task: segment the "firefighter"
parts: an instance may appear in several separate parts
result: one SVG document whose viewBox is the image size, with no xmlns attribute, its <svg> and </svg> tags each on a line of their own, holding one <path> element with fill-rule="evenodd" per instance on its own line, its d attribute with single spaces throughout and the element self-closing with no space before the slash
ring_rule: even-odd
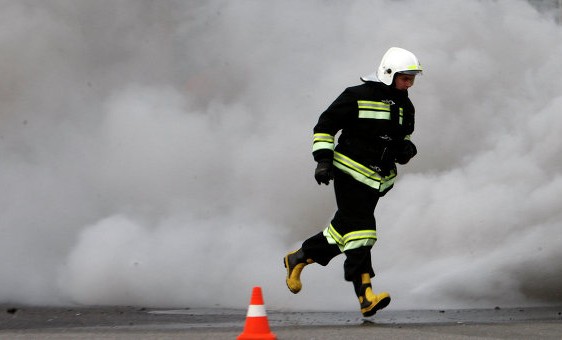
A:
<svg viewBox="0 0 562 340">
<path fill-rule="evenodd" d="M 302 287 L 300 276 L 305 266 L 315 263 L 325 266 L 336 256 L 342 253 L 346 256 L 344 264 L 344 279 L 353 283 L 363 317 L 371 316 L 390 303 L 390 295 L 386 292 L 375 294 L 372 289 L 371 278 L 375 276 L 371 261 L 371 249 L 377 239 L 374 212 L 378 200 L 392 188 L 397 174 L 396 163 L 405 164 L 418 152 L 410 137 L 414 130 L 414 107 L 408 96 L 408 89 L 413 86 L 416 75 L 422 74 L 422 67 L 414 54 L 402 48 L 392 47 L 383 56 L 378 69 L 372 74 L 361 78 L 363 84 L 348 88 L 321 114 L 313 132 L 313 156 L 317 164 L 314 175 L 318 184 L 328 184 L 333 180 L 337 209 L 329 225 L 322 231 L 304 241 L 301 248 L 284 256 L 284 264 L 287 270 L 286 284 L 291 292 L 298 293 Z M 336 145 L 334 136 L 341 131 Z"/>
</svg>

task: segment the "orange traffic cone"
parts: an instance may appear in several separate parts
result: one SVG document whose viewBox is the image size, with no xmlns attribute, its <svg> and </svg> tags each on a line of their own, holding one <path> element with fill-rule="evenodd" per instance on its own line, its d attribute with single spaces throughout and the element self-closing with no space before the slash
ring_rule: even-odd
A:
<svg viewBox="0 0 562 340">
<path fill-rule="evenodd" d="M 262 295 L 261 287 L 254 287 L 253 289 L 249 308 L 248 308 L 245 326 L 243 331 L 237 338 L 237 340 L 273 340 L 277 339 L 275 334 L 271 332 L 269 326 Z"/>
</svg>

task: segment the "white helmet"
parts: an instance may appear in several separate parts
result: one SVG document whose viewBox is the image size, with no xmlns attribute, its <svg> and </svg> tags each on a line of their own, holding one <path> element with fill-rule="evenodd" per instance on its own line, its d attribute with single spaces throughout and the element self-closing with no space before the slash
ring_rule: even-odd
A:
<svg viewBox="0 0 562 340">
<path fill-rule="evenodd" d="M 411 52 L 401 48 L 395 47 L 391 47 L 383 56 L 379 67 L 376 72 L 361 78 L 364 81 L 379 81 L 387 85 L 391 85 L 396 73 L 414 74 L 415 75 L 422 73 L 422 68 L 420 63 L 416 56 Z"/>
</svg>

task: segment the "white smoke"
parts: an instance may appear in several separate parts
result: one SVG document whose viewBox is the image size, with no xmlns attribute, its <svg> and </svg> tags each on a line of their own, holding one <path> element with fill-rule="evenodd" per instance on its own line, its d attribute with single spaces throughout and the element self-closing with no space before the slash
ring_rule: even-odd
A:
<svg viewBox="0 0 562 340">
<path fill-rule="evenodd" d="M 303 274 L 304 290 L 294 297 L 285 287 L 282 256 L 325 227 L 334 212 L 332 187 L 318 187 L 312 176 L 311 131 L 319 115 L 346 86 L 359 84 L 359 76 L 372 72 L 387 47 L 398 46 L 412 50 L 421 60 L 426 71 L 409 93 L 417 109 L 415 140 L 420 154 L 403 168 L 396 186 L 379 204 L 377 214 L 379 240 L 373 251 L 376 290 L 390 290 L 395 308 L 480 307 L 561 303 L 560 284 L 562 178 L 557 157 L 561 150 L 560 124 L 562 31 L 550 14 L 539 13 L 525 1 L 406 0 L 402 1 L 303 2 L 223 1 L 0 1 L 0 73 L 0 149 L 1 263 L 0 301 L 33 304 L 116 304 L 187 307 L 220 306 L 245 308 L 253 284 L 263 286 L 268 309 L 357 309 L 351 284 L 344 282 L 341 256 L 327 267 L 309 266 Z"/>
</svg>

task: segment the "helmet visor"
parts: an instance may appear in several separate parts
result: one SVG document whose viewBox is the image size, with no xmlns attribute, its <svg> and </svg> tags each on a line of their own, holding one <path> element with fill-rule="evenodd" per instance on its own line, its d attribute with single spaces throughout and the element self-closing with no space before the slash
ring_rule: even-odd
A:
<svg viewBox="0 0 562 340">
<path fill-rule="evenodd" d="M 422 70 L 407 70 L 398 72 L 396 73 L 402 74 L 415 75 L 422 74 Z"/>
</svg>

